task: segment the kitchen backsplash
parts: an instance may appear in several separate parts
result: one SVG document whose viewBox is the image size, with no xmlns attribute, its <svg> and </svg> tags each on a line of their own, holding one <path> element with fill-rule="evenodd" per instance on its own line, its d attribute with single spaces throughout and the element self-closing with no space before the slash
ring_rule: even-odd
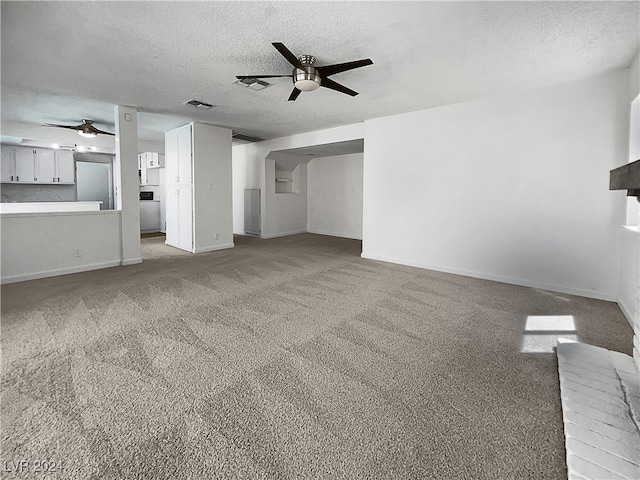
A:
<svg viewBox="0 0 640 480">
<path fill-rule="evenodd" d="M 43 201 L 47 202 L 56 201 L 75 201 L 77 197 L 76 190 L 76 185 L 42 185 L 14 184 L 2 183 L 0 191 L 1 202 L 39 202 Z"/>
</svg>

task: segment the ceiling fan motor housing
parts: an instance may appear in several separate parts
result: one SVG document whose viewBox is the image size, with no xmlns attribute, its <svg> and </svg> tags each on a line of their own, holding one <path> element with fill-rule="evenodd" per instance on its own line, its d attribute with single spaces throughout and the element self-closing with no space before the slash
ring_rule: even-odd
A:
<svg viewBox="0 0 640 480">
<path fill-rule="evenodd" d="M 314 66 L 316 60 L 314 56 L 308 55 L 300 55 L 299 59 L 305 68 L 304 70 L 299 68 L 294 68 L 292 74 L 294 86 L 301 91 L 312 91 L 320 87 L 321 83 L 321 77 Z"/>
</svg>

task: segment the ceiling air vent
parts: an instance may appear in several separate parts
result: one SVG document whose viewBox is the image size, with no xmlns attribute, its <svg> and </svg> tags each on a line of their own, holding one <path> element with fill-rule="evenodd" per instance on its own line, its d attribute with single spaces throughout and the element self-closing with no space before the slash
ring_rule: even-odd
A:
<svg viewBox="0 0 640 480">
<path fill-rule="evenodd" d="M 273 85 L 265 81 L 254 78 L 245 78 L 234 81 L 233 83 L 243 87 L 258 91 L 266 88 Z"/>
<path fill-rule="evenodd" d="M 197 100 L 192 99 L 185 102 L 184 103 L 185 106 L 192 106 L 198 109 L 206 110 L 210 109 L 214 107 L 214 105 L 210 104 Z"/>
<path fill-rule="evenodd" d="M 231 137 L 235 140 L 249 142 L 258 142 L 264 140 L 262 139 L 257 137 L 253 137 L 248 135 L 245 135 L 240 133 L 234 132 Z"/>
</svg>

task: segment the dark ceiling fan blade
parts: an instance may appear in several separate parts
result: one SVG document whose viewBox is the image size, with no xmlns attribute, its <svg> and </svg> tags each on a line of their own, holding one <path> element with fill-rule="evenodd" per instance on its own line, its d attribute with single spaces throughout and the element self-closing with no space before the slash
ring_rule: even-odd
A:
<svg viewBox="0 0 640 480">
<path fill-rule="evenodd" d="M 296 56 L 283 44 L 278 42 L 275 42 L 271 44 L 294 66 L 303 70 L 305 70 L 304 66 Z"/>
<path fill-rule="evenodd" d="M 338 64 L 330 65 L 316 67 L 320 73 L 322 77 L 324 77 L 350 70 L 373 64 L 372 59 L 365 59 L 361 60 Z"/>
<path fill-rule="evenodd" d="M 115 134 L 113 133 L 108 132 L 100 130 L 94 127 L 93 131 L 98 134 L 101 134 L 115 136 Z"/>
<path fill-rule="evenodd" d="M 359 95 L 358 93 L 328 78 L 323 78 L 320 86 L 353 96 Z"/>
<path fill-rule="evenodd" d="M 64 125 L 56 124 L 50 124 L 46 123 L 48 124 L 43 124 L 43 126 L 50 127 L 66 128 L 68 129 L 79 130 L 81 129 L 77 126 Z"/>
<path fill-rule="evenodd" d="M 236 76 L 236 78 L 241 80 L 244 79 L 251 79 L 268 78 L 289 77 L 290 79 L 293 75 L 288 75 L 284 74 L 286 75 L 246 75 Z"/>
<path fill-rule="evenodd" d="M 294 88 L 288 100 L 290 101 L 294 101 L 297 99 L 301 92 L 302 91 L 298 89 L 294 87 Z"/>
</svg>

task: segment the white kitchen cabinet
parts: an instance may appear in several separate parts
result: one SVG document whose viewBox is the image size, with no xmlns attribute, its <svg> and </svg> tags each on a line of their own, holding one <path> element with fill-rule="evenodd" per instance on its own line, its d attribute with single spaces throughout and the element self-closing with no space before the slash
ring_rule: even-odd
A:
<svg viewBox="0 0 640 480">
<path fill-rule="evenodd" d="M 151 169 L 145 168 L 140 169 L 140 185 L 147 186 L 155 186 L 159 185 L 160 175 L 160 169 L 156 168 Z"/>
<path fill-rule="evenodd" d="M 154 152 L 143 152 L 138 155 L 138 163 L 140 175 L 139 177 L 140 185 L 148 185 L 157 186 L 160 182 L 160 172 L 159 170 L 160 166 L 164 166 L 164 155 Z M 163 161 L 159 161 L 161 157 Z"/>
<path fill-rule="evenodd" d="M 35 149 L 34 148 L 35 176 L 34 182 L 41 183 L 56 183 L 56 164 L 55 153 L 53 150 Z"/>
<path fill-rule="evenodd" d="M 15 175 L 15 171 L 14 148 L 7 146 L 2 146 L 1 151 L 0 181 L 3 183 L 9 183 L 14 182 Z"/>
<path fill-rule="evenodd" d="M 165 166 L 164 155 L 157 152 L 145 152 L 141 154 L 144 161 L 143 163 L 147 169 L 162 168 Z"/>
<path fill-rule="evenodd" d="M 75 163 L 72 151 L 64 150 L 59 150 L 55 152 L 56 165 L 56 169 L 55 173 L 56 183 L 67 184 L 75 184 Z"/>
<path fill-rule="evenodd" d="M 35 183 L 35 165 L 34 150 L 30 148 L 16 148 L 14 153 L 15 163 L 15 182 L 22 183 Z"/>
<path fill-rule="evenodd" d="M 11 183 L 52 184 L 64 183 L 75 184 L 75 165 L 72 151 L 59 151 L 44 149 L 2 146 L 2 183 Z"/>
</svg>

